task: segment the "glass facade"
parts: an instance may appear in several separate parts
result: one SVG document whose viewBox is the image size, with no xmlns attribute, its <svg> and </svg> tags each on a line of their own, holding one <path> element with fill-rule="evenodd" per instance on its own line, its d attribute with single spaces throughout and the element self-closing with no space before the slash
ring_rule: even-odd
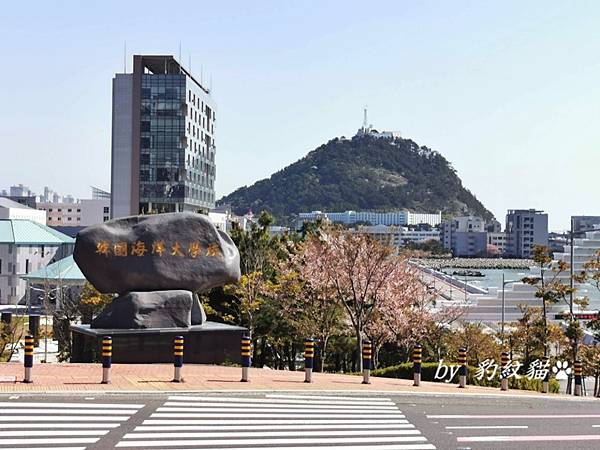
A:
<svg viewBox="0 0 600 450">
<path fill-rule="evenodd" d="M 169 73 L 163 74 L 143 73 L 141 83 L 140 146 L 140 192 L 139 213 L 159 212 L 195 211 L 214 207 L 214 178 L 215 174 L 214 159 L 214 110 L 204 101 L 210 99 L 195 82 L 184 73 Z"/>
</svg>

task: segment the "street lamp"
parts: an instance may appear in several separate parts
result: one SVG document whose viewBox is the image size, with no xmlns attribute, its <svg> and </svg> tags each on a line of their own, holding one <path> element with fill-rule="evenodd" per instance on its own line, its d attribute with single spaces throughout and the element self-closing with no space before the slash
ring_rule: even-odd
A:
<svg viewBox="0 0 600 450">
<path fill-rule="evenodd" d="M 505 286 L 508 284 L 516 282 L 520 280 L 505 280 L 505 275 L 503 271 L 502 276 L 502 289 L 501 312 L 501 337 L 502 345 L 504 345 L 504 341 L 505 321 Z"/>
</svg>

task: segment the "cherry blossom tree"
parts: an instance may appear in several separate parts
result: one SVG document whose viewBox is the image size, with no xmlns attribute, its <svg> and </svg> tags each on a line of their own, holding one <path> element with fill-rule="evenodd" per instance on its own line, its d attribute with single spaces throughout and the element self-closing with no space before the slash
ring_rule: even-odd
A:
<svg viewBox="0 0 600 450">
<path fill-rule="evenodd" d="M 322 231 L 308 239 L 301 253 L 302 263 L 300 267 L 302 278 L 316 289 L 323 289 L 330 293 L 343 307 L 354 332 L 357 343 L 357 353 L 359 357 L 359 367 L 362 367 L 361 351 L 363 340 L 367 335 L 366 328 L 379 316 L 386 321 L 393 317 L 400 321 L 405 320 L 401 317 L 408 311 L 415 300 L 414 296 L 420 283 L 409 264 L 406 256 L 396 256 L 392 248 L 384 246 L 366 235 L 333 229 Z M 375 336 L 373 328 L 371 335 Z"/>
</svg>

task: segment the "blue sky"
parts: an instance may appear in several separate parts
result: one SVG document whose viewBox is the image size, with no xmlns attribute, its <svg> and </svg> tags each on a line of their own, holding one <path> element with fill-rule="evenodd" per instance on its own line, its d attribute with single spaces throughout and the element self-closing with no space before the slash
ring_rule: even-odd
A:
<svg viewBox="0 0 600 450">
<path fill-rule="evenodd" d="M 549 212 L 551 229 L 567 228 L 570 214 L 600 214 L 598 175 L 600 164 L 600 32 L 600 2 L 590 1 L 370 1 L 153 2 L 136 2 L 9 2 L 0 15 L 0 49 L 4 59 L 0 73 L 0 188 L 21 182 L 40 192 L 44 185 L 80 197 L 89 196 L 89 186 L 110 187 L 111 77 L 123 69 L 123 43 L 127 40 L 129 69 L 132 53 L 178 53 L 181 41 L 183 64 L 192 56 L 192 71 L 198 74 L 202 65 L 205 82 L 211 78 L 218 111 L 217 152 L 217 197 L 272 174 L 334 136 L 351 136 L 361 124 L 363 105 L 368 104 L 370 121 L 378 129 L 400 130 L 404 136 L 437 150 L 450 160 L 465 184 L 502 222 L 507 208 L 539 208 Z"/>
</svg>

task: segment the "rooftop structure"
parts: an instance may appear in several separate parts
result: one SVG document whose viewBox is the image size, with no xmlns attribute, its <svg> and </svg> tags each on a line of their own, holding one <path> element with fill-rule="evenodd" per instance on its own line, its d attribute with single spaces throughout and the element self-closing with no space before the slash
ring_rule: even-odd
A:
<svg viewBox="0 0 600 450">
<path fill-rule="evenodd" d="M 43 211 L 39 211 L 12 200 L 4 197 L 0 197 L 0 220 L 5 219 L 9 219 L 30 220 L 38 223 L 42 225 L 46 225 L 46 213 Z"/>
</svg>

